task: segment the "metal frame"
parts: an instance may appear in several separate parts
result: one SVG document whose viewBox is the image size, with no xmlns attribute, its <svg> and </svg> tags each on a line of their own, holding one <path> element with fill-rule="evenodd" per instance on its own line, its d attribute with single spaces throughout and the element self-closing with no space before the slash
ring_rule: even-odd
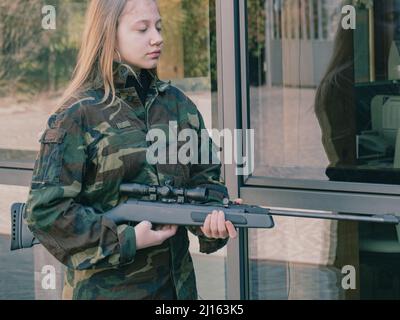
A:
<svg viewBox="0 0 400 320">
<path fill-rule="evenodd" d="M 33 171 L 30 169 L 24 169 L 16 167 L 13 168 L 9 167 L 0 167 L 0 184 L 4 185 L 8 185 L 19 186 L 29 187 L 29 186 L 31 182 L 32 176 Z"/>
<path fill-rule="evenodd" d="M 363 193 L 386 194 L 400 195 L 400 185 L 378 184 L 355 183 L 343 182 L 310 180 L 290 179 L 271 178 L 262 176 L 251 176 L 246 179 L 244 183 L 247 186 L 272 186 L 282 188 L 291 188 L 313 190 L 318 191 L 322 190 L 329 191 L 341 191 Z"/>
<path fill-rule="evenodd" d="M 238 80 L 237 83 L 237 100 L 238 102 L 236 110 L 236 129 L 247 129 L 250 121 L 248 112 L 243 112 L 243 106 L 249 105 L 248 82 L 249 76 L 248 72 L 249 68 L 247 56 L 248 41 L 247 36 L 247 1 L 236 0 L 235 3 L 235 8 L 236 28 L 237 34 L 235 38 L 237 54 L 236 55 L 236 75 Z M 239 235 L 240 244 L 238 253 L 240 262 L 241 282 L 240 286 L 241 288 L 240 294 L 242 300 L 250 300 L 250 271 L 249 262 L 248 229 L 241 229 Z M 237 176 L 239 187 L 242 187 L 247 176 Z M 243 143 L 242 150 L 246 150 L 246 141 L 244 138 Z M 242 194 L 240 188 L 239 193 L 244 200 L 244 195 Z"/>
<path fill-rule="evenodd" d="M 344 192 L 332 192 L 303 190 L 271 188 L 242 187 L 240 191 L 243 197 L 248 203 L 277 208 L 292 208 L 300 210 L 310 210 L 336 212 L 355 213 L 359 215 L 396 215 L 400 216 L 399 197 L 390 195 L 361 194 Z"/>
<path fill-rule="evenodd" d="M 239 43 L 237 39 L 238 29 L 237 0 L 216 0 L 217 10 L 217 39 L 218 91 L 219 129 L 226 128 L 237 128 L 238 120 L 237 115 L 241 114 L 237 109 L 240 105 L 240 91 L 238 86 L 240 82 L 240 77 L 237 72 L 238 60 L 238 47 Z M 233 241 L 229 241 L 227 248 L 226 276 L 227 298 L 233 300 L 242 299 L 246 291 L 245 284 L 248 284 L 248 280 L 244 277 L 248 276 L 247 267 L 246 268 L 247 259 L 240 259 L 240 252 L 247 251 L 247 234 L 241 231 L 237 240 Z M 228 188 L 232 198 L 239 196 L 239 182 L 235 173 L 235 165 L 223 165 L 223 177 Z M 224 164 L 223 154 L 221 160 Z"/>
</svg>

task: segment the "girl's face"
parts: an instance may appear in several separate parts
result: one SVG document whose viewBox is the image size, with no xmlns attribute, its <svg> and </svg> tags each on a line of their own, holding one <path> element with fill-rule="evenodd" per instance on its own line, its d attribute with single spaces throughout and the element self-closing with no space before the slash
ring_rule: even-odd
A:
<svg viewBox="0 0 400 320">
<path fill-rule="evenodd" d="M 154 0 L 136 0 L 134 1 L 128 1 L 120 18 L 117 33 L 117 49 L 121 56 L 120 58 L 117 53 L 114 59 L 118 60 L 121 58 L 123 62 L 137 67 L 143 69 L 152 69 L 156 68 L 160 57 L 163 44 L 163 39 L 161 33 L 161 19 L 157 5 Z"/>
</svg>

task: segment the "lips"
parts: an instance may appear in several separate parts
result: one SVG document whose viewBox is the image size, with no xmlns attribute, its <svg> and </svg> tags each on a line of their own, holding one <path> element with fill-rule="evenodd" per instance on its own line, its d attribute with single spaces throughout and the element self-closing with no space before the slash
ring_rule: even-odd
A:
<svg viewBox="0 0 400 320">
<path fill-rule="evenodd" d="M 152 58 L 157 58 L 161 55 L 161 51 L 156 51 L 152 52 L 148 54 L 147 55 Z"/>
</svg>

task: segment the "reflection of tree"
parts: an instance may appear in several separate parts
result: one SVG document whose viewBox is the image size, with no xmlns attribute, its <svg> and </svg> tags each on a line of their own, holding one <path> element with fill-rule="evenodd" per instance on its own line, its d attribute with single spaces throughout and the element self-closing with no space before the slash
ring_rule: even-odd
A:
<svg viewBox="0 0 400 320">
<path fill-rule="evenodd" d="M 53 91 L 63 88 L 70 79 L 75 63 L 83 27 L 85 11 L 88 1 L 82 0 L 54 0 L 50 3 L 55 6 L 57 15 L 57 30 L 43 30 L 41 22 L 43 17 L 41 10 L 43 6 L 49 4 L 47 0 L 0 0 L 0 95 L 33 94 L 42 91 Z M 214 89 L 216 85 L 216 44 L 215 21 L 215 0 L 176 0 L 181 2 L 180 10 L 172 12 L 168 9 L 168 0 L 157 1 L 163 16 L 164 36 L 169 39 L 168 46 L 184 46 L 184 77 L 207 77 L 210 73 Z"/>
<path fill-rule="evenodd" d="M 249 75 L 250 77 L 250 83 L 253 85 L 262 85 L 265 81 L 264 63 L 265 59 L 266 33 L 265 35 L 266 21 L 265 0 L 249 0 L 247 5 L 248 15 L 248 53 L 250 69 Z"/>
<path fill-rule="evenodd" d="M 69 0 L 55 0 L 51 2 L 57 9 L 57 30 L 43 30 L 41 22 L 42 18 L 41 9 L 48 2 L 44 0 L 3 0 L 0 4 L 0 43 L 1 47 L 0 56 L 0 95 L 19 92 L 30 93 L 47 90 L 57 90 L 68 80 L 73 69 L 78 43 L 77 34 L 79 34 L 75 26 L 80 26 L 87 1 Z"/>
<path fill-rule="evenodd" d="M 184 55 L 185 77 L 203 77 L 209 75 L 209 21 L 208 17 L 209 13 L 209 0 L 191 0 L 189 1 L 182 1 L 182 7 L 185 17 L 183 25 L 184 35 L 183 33 L 184 49 Z"/>
<path fill-rule="evenodd" d="M 173 30 L 181 29 L 184 55 L 184 77 L 206 77 L 211 76 L 212 87 L 215 91 L 217 84 L 216 76 L 217 71 L 216 50 L 216 31 L 215 8 L 215 0 L 181 0 L 181 12 L 169 12 L 164 1 L 159 2 L 160 9 L 164 17 L 165 32 L 163 36 L 167 36 L 171 39 L 167 44 L 177 44 L 178 37 L 172 35 Z"/>
</svg>

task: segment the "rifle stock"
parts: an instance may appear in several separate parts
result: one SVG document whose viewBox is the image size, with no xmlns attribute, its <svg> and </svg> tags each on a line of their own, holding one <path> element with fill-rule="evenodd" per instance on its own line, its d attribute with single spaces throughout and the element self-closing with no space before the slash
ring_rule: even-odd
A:
<svg viewBox="0 0 400 320">
<path fill-rule="evenodd" d="M 11 209 L 11 224 L 12 228 L 11 233 L 11 251 L 12 251 L 24 248 L 28 248 L 32 247 L 37 244 L 39 244 L 39 242 L 28 228 L 28 225 L 24 219 L 25 203 L 13 203 Z"/>
</svg>

